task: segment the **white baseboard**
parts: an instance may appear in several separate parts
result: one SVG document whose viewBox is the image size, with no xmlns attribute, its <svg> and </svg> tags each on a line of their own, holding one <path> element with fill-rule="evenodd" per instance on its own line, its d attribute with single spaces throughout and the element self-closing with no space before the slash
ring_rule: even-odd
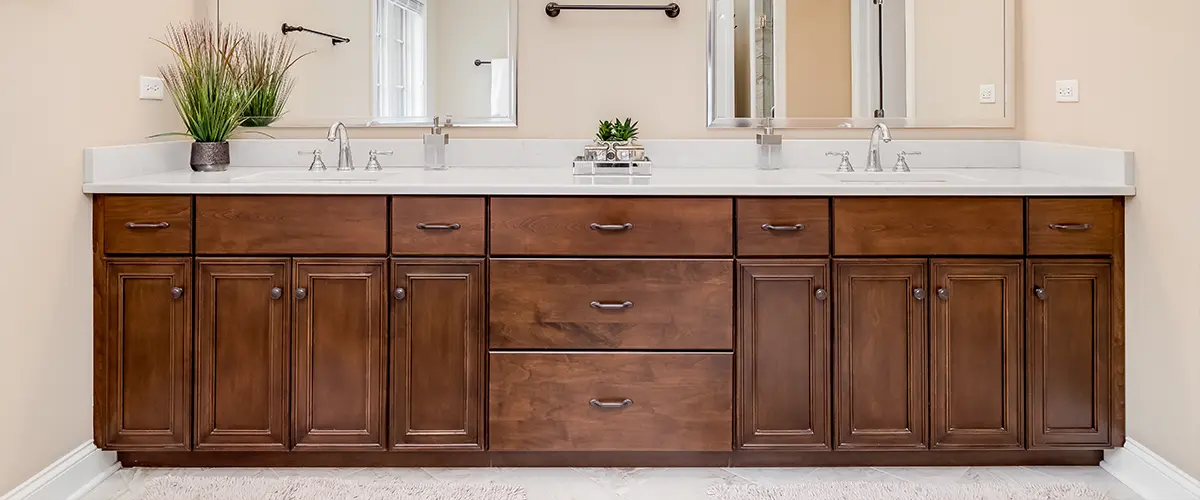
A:
<svg viewBox="0 0 1200 500">
<path fill-rule="evenodd" d="M 99 449 L 89 440 L 61 458 L 5 495 L 0 496 L 0 500 L 77 500 L 121 468 L 114 452 L 106 452 Z"/>
<path fill-rule="evenodd" d="M 1140 496 L 1148 500 L 1200 500 L 1200 482 L 1150 450 L 1132 439 L 1127 439 L 1123 448 L 1106 451 L 1105 458 L 1100 465 L 1116 478 L 1124 483 Z"/>
</svg>

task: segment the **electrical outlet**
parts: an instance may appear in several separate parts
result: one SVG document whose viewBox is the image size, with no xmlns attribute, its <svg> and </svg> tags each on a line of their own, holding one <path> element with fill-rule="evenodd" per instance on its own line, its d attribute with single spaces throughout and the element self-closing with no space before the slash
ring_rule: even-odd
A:
<svg viewBox="0 0 1200 500">
<path fill-rule="evenodd" d="M 993 104 L 997 103 L 996 86 L 997 85 L 991 84 L 980 85 L 979 100 L 980 104 Z"/>
<path fill-rule="evenodd" d="M 1061 80 L 1056 82 L 1056 101 L 1062 103 L 1076 103 L 1080 102 L 1079 84 L 1078 80 Z"/>
<path fill-rule="evenodd" d="M 160 78 L 156 77 L 141 76 L 139 84 L 139 98 L 143 100 L 163 100 L 165 97 L 164 81 Z"/>
</svg>

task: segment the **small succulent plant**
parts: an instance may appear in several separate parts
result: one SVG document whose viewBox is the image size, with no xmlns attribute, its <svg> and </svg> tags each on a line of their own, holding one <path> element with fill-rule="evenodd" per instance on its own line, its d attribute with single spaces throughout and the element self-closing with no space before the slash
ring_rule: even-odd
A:
<svg viewBox="0 0 1200 500">
<path fill-rule="evenodd" d="M 634 140 L 638 138 L 638 122 L 634 122 L 631 118 L 626 118 L 623 122 L 619 119 L 615 119 L 611 121 L 606 120 L 600 121 L 598 132 L 596 137 L 598 141 L 607 142 L 626 142 Z"/>
</svg>

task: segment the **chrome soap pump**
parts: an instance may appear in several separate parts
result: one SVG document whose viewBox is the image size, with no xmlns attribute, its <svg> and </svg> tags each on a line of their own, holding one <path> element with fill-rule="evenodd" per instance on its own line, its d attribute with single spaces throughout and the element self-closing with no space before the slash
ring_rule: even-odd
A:
<svg viewBox="0 0 1200 500">
<path fill-rule="evenodd" d="M 775 134 L 773 128 L 768 120 L 767 125 L 762 133 L 757 134 L 756 141 L 758 150 L 756 167 L 761 170 L 777 170 L 783 168 L 783 140 L 781 135 Z"/>
<path fill-rule="evenodd" d="M 434 117 L 431 133 L 425 134 L 423 139 L 424 147 L 424 168 L 427 170 L 445 170 L 448 168 L 447 159 L 447 148 L 449 141 L 449 135 L 443 132 L 443 128 L 440 123 L 440 117 Z M 450 117 L 447 117 L 446 126 L 452 126 Z"/>
</svg>

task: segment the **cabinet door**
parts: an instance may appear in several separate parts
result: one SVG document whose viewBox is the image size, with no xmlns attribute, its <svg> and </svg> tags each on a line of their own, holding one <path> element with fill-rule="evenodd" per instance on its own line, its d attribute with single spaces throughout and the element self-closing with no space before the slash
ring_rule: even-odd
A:
<svg viewBox="0 0 1200 500">
<path fill-rule="evenodd" d="M 385 366 L 387 357 L 385 332 L 386 306 L 385 259 L 342 260 L 322 259 L 306 259 L 295 261 L 293 282 L 294 320 L 293 351 L 293 433 L 295 450 L 326 450 L 371 451 L 385 449 L 384 401 L 386 389 Z"/>
<path fill-rule="evenodd" d="M 910 450 L 927 448 L 927 317 L 928 300 L 926 260 L 847 260 L 835 262 L 837 280 L 835 288 L 837 319 L 835 332 L 836 354 L 835 358 L 837 387 L 835 415 L 837 448 L 844 450 Z"/>
<path fill-rule="evenodd" d="M 1031 260 L 1029 264 L 1028 367 L 1029 449 L 1102 448 L 1111 446 L 1110 431 L 1111 292 L 1111 264 L 1107 261 L 1083 260 Z"/>
<path fill-rule="evenodd" d="M 289 289 L 289 261 L 285 259 L 200 259 L 197 264 L 196 400 L 196 450 L 260 451 L 287 451 L 288 418 L 288 377 Z"/>
<path fill-rule="evenodd" d="M 738 413 L 738 446 L 742 449 L 785 449 L 819 451 L 831 449 L 829 422 L 829 318 L 828 263 L 823 261 L 744 261 L 739 263 L 739 348 L 737 409 Z"/>
<path fill-rule="evenodd" d="M 1022 298 L 1023 260 L 958 260 L 935 260 L 932 265 L 932 287 L 930 340 L 931 440 L 933 449 L 1023 449 L 1023 391 Z"/>
<path fill-rule="evenodd" d="M 191 304 L 191 259 L 112 259 L 105 262 L 104 305 L 103 309 L 105 330 L 98 338 L 96 371 L 97 375 L 97 414 L 103 421 L 104 434 L 97 439 L 103 449 L 123 451 L 176 451 L 189 449 L 191 442 L 191 355 L 192 351 Z"/>
<path fill-rule="evenodd" d="M 485 348 L 484 333 L 484 262 L 480 259 L 465 260 L 415 261 L 396 261 L 392 274 L 393 290 L 391 416 L 391 433 L 394 450 L 429 450 L 434 449 L 483 450 L 483 372 Z"/>
</svg>

